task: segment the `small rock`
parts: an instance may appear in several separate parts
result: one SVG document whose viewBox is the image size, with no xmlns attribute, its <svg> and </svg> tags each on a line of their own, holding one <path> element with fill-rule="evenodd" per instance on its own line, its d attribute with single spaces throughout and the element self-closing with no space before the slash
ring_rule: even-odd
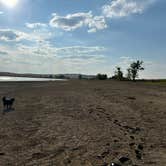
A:
<svg viewBox="0 0 166 166">
<path fill-rule="evenodd" d="M 65 166 L 66 165 L 71 163 L 71 162 L 70 158 L 66 158 L 64 161 Z"/>
<path fill-rule="evenodd" d="M 110 146 L 110 143 L 107 143 L 106 146 Z"/>
<path fill-rule="evenodd" d="M 137 159 L 141 160 L 142 159 L 142 155 L 140 151 L 139 150 L 135 150 L 136 155 Z"/>
<path fill-rule="evenodd" d="M 101 154 L 101 158 L 102 156 L 103 158 L 109 154 L 110 153 L 108 149 L 107 151 L 105 151 Z"/>
<path fill-rule="evenodd" d="M 131 128 L 131 133 L 136 134 L 137 134 L 142 130 L 138 127 L 134 128 Z"/>
<path fill-rule="evenodd" d="M 72 150 L 74 151 L 79 150 L 79 147 L 74 147 Z"/>
<path fill-rule="evenodd" d="M 119 120 L 114 120 L 114 123 L 117 123 L 118 121 Z"/>
<path fill-rule="evenodd" d="M 143 145 L 139 144 L 138 147 L 139 150 L 143 150 L 144 146 L 143 148 Z"/>
<path fill-rule="evenodd" d="M 132 100 L 136 100 L 136 98 L 134 97 L 128 97 L 128 99 Z"/>
<path fill-rule="evenodd" d="M 43 158 L 47 156 L 47 154 L 42 153 L 38 152 L 40 153 L 34 153 L 32 154 L 32 158 L 38 159 Z"/>
<path fill-rule="evenodd" d="M 108 163 L 103 163 L 103 165 L 101 166 L 108 166 Z"/>
<path fill-rule="evenodd" d="M 135 139 L 134 136 L 130 136 L 131 139 Z"/>
<path fill-rule="evenodd" d="M 115 143 L 119 141 L 118 140 L 114 140 Z"/>
<path fill-rule="evenodd" d="M 1 153 L 0 151 L 0 156 L 2 156 L 6 154 L 2 152 Z"/>
<path fill-rule="evenodd" d="M 118 160 L 122 163 L 124 163 L 130 160 L 128 157 L 122 157 Z"/>
<path fill-rule="evenodd" d="M 101 160 L 102 159 L 104 158 L 100 155 L 97 155 L 96 157 Z"/>
<path fill-rule="evenodd" d="M 136 144 L 134 143 L 130 143 L 129 146 L 134 146 Z"/>
</svg>

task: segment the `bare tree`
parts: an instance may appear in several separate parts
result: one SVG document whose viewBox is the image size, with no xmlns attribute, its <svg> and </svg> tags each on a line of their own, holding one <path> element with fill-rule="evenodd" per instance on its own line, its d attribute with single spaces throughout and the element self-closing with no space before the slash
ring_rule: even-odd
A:
<svg viewBox="0 0 166 166">
<path fill-rule="evenodd" d="M 128 68 L 127 71 L 126 78 L 129 80 L 133 79 L 132 78 L 131 68 Z"/>
</svg>

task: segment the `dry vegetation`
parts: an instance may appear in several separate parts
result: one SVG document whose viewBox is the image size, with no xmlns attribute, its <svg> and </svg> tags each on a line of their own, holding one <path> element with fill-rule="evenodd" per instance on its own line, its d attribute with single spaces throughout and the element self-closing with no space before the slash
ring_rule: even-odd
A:
<svg viewBox="0 0 166 166">
<path fill-rule="evenodd" d="M 81 81 L 52 82 L 16 83 L 0 83 L 0 96 L 8 95 L 16 98 L 15 111 L 5 113 L 0 115 L 0 165 L 4 166 L 9 165 L 13 166 L 16 165 L 21 166 L 25 165 L 30 166 L 38 165 L 49 166 L 105 166 L 115 162 L 120 165 L 139 166 L 166 166 L 166 86 L 151 85 L 141 82 L 137 83 L 131 82 L 99 81 Z M 118 161 L 123 157 L 127 157 L 129 161 Z"/>
</svg>

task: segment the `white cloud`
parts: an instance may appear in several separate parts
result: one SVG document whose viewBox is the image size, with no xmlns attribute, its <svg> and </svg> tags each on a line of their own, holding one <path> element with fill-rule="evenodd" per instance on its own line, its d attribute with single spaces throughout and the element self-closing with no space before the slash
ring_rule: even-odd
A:
<svg viewBox="0 0 166 166">
<path fill-rule="evenodd" d="M 70 47 L 66 47 L 58 48 L 55 49 L 58 54 L 67 56 L 68 55 L 77 55 L 75 56 L 86 54 L 91 54 L 91 55 L 96 53 L 103 52 L 106 50 L 104 47 L 100 47 L 96 46 L 94 47 L 78 46 L 74 46 Z"/>
<path fill-rule="evenodd" d="M 89 28 L 88 32 L 90 33 L 95 32 L 99 30 L 101 30 L 107 28 L 107 25 L 104 17 L 102 16 L 94 16 L 93 19 L 90 20 L 88 24 Z"/>
<path fill-rule="evenodd" d="M 54 58 L 64 60 L 70 60 L 70 62 L 76 61 L 82 61 L 82 64 L 85 60 L 87 64 L 88 62 L 88 60 L 92 60 L 92 61 L 101 59 L 100 60 L 105 58 L 104 53 L 107 50 L 103 47 L 97 47 L 99 46 L 93 47 L 78 46 L 64 47 L 59 47 L 61 48 L 51 46 L 50 44 L 41 43 L 41 45 L 37 47 L 38 46 L 30 47 L 22 45 L 19 45 L 19 49 L 22 53 L 23 54 L 27 54 L 27 53 L 31 54 L 35 56 L 43 57 Z"/>
<path fill-rule="evenodd" d="M 9 29 L 0 29 L 0 40 L 5 41 L 19 41 L 23 39 L 27 39 L 28 38 L 28 34 L 26 34 L 26 33 L 15 30 Z"/>
<path fill-rule="evenodd" d="M 40 43 L 40 45 L 27 46 L 27 45 L 20 44 L 16 44 L 14 47 L 10 46 L 0 46 L 1 53 L 0 60 L 4 62 L 0 66 L 0 70 L 3 71 L 21 72 L 44 73 L 83 73 L 81 72 L 90 73 L 95 73 L 96 70 L 99 70 L 99 66 L 105 63 L 105 59 L 106 57 L 104 56 L 105 48 L 96 46 L 94 47 L 77 46 L 65 47 L 60 47 L 60 48 L 52 46 L 48 43 Z"/>
<path fill-rule="evenodd" d="M 140 77 L 142 78 L 157 79 L 165 79 L 166 77 L 166 72 L 165 74 L 166 68 L 164 61 L 163 62 L 159 61 L 155 60 L 157 61 L 145 61 L 144 66 L 145 66 L 145 70 L 144 71 L 140 73 Z"/>
<path fill-rule="evenodd" d="M 102 15 L 98 16 L 93 15 L 91 11 L 86 13 L 86 12 L 75 13 L 73 14 L 69 14 L 65 16 L 61 16 L 56 14 L 57 13 L 52 14 L 53 18 L 50 21 L 50 26 L 53 27 L 62 29 L 66 31 L 72 31 L 82 27 L 86 27 L 88 28 L 88 32 L 91 33 L 97 32 L 98 30 L 102 30 L 106 28 L 107 28 L 106 18 L 117 18 L 124 17 L 128 16 L 132 14 L 139 14 L 143 13 L 146 8 L 150 5 L 156 1 L 157 0 L 112 0 L 112 1 L 102 7 Z"/>
<path fill-rule="evenodd" d="M 35 43 L 45 42 L 46 40 L 51 38 L 54 37 L 54 34 L 49 31 L 35 31 L 27 33 L 13 29 L 0 29 L 0 41 L 11 42 L 22 42 L 23 40 Z"/>
<path fill-rule="evenodd" d="M 31 29 L 43 28 L 47 28 L 48 27 L 47 24 L 41 23 L 28 23 L 24 24 L 27 25 L 25 26 Z"/>
<path fill-rule="evenodd" d="M 2 11 L 0 11 L 0 15 L 4 14 L 4 12 Z"/>
<path fill-rule="evenodd" d="M 139 14 L 143 13 L 144 10 L 151 4 L 157 0 L 113 0 L 108 4 L 107 4 L 102 7 L 103 15 L 107 16 L 105 17 L 114 18 L 118 18 L 128 16 L 132 14 Z"/>
<path fill-rule="evenodd" d="M 88 32 L 96 32 L 97 30 L 101 30 L 107 28 L 107 25 L 104 17 L 102 16 L 93 16 L 91 11 L 87 13 L 79 13 L 69 14 L 65 16 L 60 16 L 56 14 L 53 14 L 53 18 L 50 21 L 50 26 L 57 28 L 64 29 L 62 30 L 68 31 L 72 31 L 79 28 L 84 27 L 82 26 L 88 27 Z"/>
<path fill-rule="evenodd" d="M 0 55 L 7 55 L 9 53 L 5 51 L 0 51 Z"/>
</svg>

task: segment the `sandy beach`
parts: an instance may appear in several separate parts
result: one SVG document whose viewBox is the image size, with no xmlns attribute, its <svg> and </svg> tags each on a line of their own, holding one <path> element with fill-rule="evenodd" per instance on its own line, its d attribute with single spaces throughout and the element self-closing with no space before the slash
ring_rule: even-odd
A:
<svg viewBox="0 0 166 166">
<path fill-rule="evenodd" d="M 129 82 L 102 81 L 70 80 L 72 81 L 56 82 L 12 82 L 10 83 L 0 82 L 0 97 L 9 96 L 16 98 L 14 105 L 15 110 L 10 112 L 3 113 L 2 102 L 0 108 L 1 112 L 0 117 L 0 166 L 54 166 L 108 166 L 114 163 L 124 166 L 166 166 L 166 86 L 152 85 L 141 82 L 137 83 Z"/>
</svg>

